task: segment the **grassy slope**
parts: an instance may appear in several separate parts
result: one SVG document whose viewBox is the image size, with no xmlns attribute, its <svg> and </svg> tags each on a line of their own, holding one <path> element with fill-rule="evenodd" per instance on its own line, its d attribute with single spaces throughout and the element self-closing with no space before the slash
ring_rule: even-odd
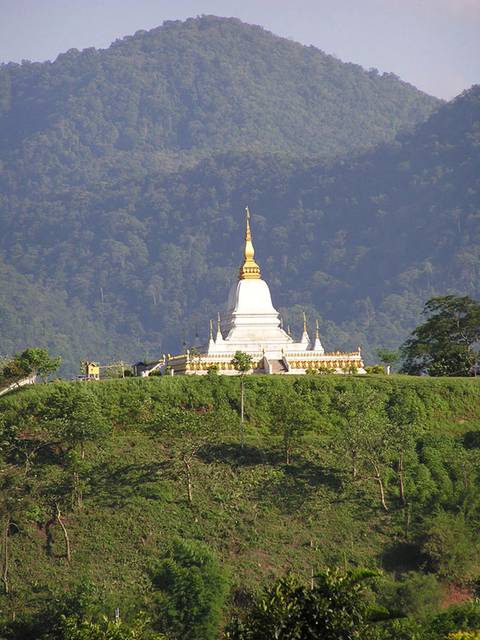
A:
<svg viewBox="0 0 480 640">
<path fill-rule="evenodd" d="M 204 449 L 194 471 L 194 508 L 187 505 L 183 479 L 171 462 L 171 440 L 151 437 L 142 425 L 155 405 L 166 403 L 188 407 L 237 405 L 239 379 L 129 379 L 92 385 L 113 425 L 113 435 L 100 446 L 89 446 L 86 458 L 95 461 L 82 512 L 66 514 L 75 556 L 70 567 L 65 561 L 60 531 L 56 531 L 52 558 L 45 553 L 45 529 L 25 521 L 12 539 L 11 600 L 0 602 L 1 610 L 21 609 L 29 599 L 35 600 L 46 585 L 63 589 L 86 577 L 104 587 L 107 606 L 120 606 L 123 611 L 148 599 L 147 567 L 175 536 L 205 540 L 232 570 L 232 583 L 254 588 L 268 576 L 293 568 L 308 575 L 312 567 L 334 564 L 379 565 L 401 529 L 402 516 L 394 497 L 390 496 L 390 513 L 380 513 L 373 483 L 354 488 L 342 482 L 343 464 L 331 449 L 336 430 L 330 419 L 329 403 L 339 389 L 352 384 L 376 386 L 385 397 L 400 384 L 414 387 L 423 407 L 423 423 L 427 430 L 458 435 L 468 431 L 480 431 L 480 384 L 476 380 L 384 378 L 346 379 L 334 378 L 286 379 L 248 378 L 247 403 L 248 423 L 246 448 L 240 450 L 237 431 Z M 265 429 L 267 394 L 277 385 L 292 384 L 322 411 L 322 425 L 317 434 L 309 436 L 296 454 L 289 469 L 283 465 L 277 442 Z M 0 400 L 0 412 L 41 403 L 51 391 L 51 384 L 17 392 Z M 395 565 L 402 565 L 403 557 L 395 556 Z M 46 466 L 40 474 L 51 473 Z"/>
</svg>

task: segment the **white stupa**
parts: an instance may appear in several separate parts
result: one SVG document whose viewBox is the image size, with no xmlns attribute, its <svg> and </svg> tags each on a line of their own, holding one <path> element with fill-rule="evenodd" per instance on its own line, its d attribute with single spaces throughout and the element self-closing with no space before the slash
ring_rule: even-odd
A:
<svg viewBox="0 0 480 640">
<path fill-rule="evenodd" d="M 181 355 L 164 357 L 160 368 L 166 373 L 175 374 L 206 374 L 211 367 L 216 367 L 221 374 L 236 374 L 231 361 L 237 351 L 245 352 L 252 357 L 252 373 L 304 374 L 309 370 L 330 370 L 337 373 L 355 371 L 365 373 L 360 350 L 350 353 L 325 353 L 319 336 L 318 321 L 313 343 L 308 336 L 306 319 L 304 313 L 303 332 L 298 343 L 282 328 L 279 314 L 273 305 L 269 286 L 261 277 L 260 269 L 254 259 L 254 249 L 251 236 L 250 223 L 250 212 L 246 208 L 246 229 L 243 265 L 240 269 L 238 281 L 232 286 L 228 299 L 226 312 L 222 318 L 218 315 L 216 335 L 210 320 L 210 340 L 199 353 L 187 352 Z"/>
</svg>

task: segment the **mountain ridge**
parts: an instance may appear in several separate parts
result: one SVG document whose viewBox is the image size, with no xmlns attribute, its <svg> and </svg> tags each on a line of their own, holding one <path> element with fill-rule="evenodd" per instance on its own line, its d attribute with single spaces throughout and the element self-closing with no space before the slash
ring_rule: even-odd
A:
<svg viewBox="0 0 480 640">
<path fill-rule="evenodd" d="M 45 130 L 55 131 L 57 144 L 63 135 L 84 147 L 92 146 L 94 157 L 115 149 L 122 151 L 140 149 L 185 153 L 202 150 L 206 153 L 238 148 L 276 151 L 324 156 L 366 146 L 393 137 L 398 130 L 424 119 L 442 101 L 428 96 L 390 74 L 378 75 L 351 63 L 343 63 L 319 50 L 278 37 L 259 27 L 247 25 L 236 19 L 209 17 L 168 23 L 158 28 L 116 41 L 109 48 L 98 51 L 93 48 L 60 54 L 54 62 L 2 65 L 0 72 L 0 138 L 16 144 Z M 25 92 L 30 92 L 29 100 L 25 103 Z"/>
</svg>

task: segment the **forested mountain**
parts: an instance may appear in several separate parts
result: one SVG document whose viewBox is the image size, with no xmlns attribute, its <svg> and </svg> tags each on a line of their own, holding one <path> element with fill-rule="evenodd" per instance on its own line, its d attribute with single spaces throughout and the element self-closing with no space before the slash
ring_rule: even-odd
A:
<svg viewBox="0 0 480 640">
<path fill-rule="evenodd" d="M 427 296 L 452 290 L 478 296 L 480 89 L 478 86 L 440 108 L 413 132 L 399 133 L 395 141 L 339 158 L 346 148 L 339 138 L 350 128 L 350 149 L 391 137 L 395 129 L 425 117 L 438 102 L 391 77 L 365 72 L 355 65 L 346 65 L 314 49 L 300 46 L 239 22 L 209 17 L 166 26 L 116 43 L 106 51 L 69 52 L 51 64 L 5 65 L 1 70 L 4 110 L 1 120 L 3 168 L 0 174 L 0 256 L 4 264 L 0 289 L 1 353 L 36 343 L 66 355 L 70 364 L 80 357 L 133 359 L 178 350 L 183 342 L 191 344 L 197 329 L 204 339 L 208 321 L 225 302 L 231 280 L 236 277 L 243 237 L 243 207 L 249 203 L 258 260 L 286 322 L 299 329 L 301 310 L 305 308 L 312 320 L 318 315 L 326 348 L 355 348 L 359 343 L 370 349 L 397 345 L 414 325 Z M 301 76 L 305 87 L 319 86 L 331 99 L 298 107 L 299 89 L 281 92 L 288 105 L 282 108 L 279 91 Z M 379 136 L 365 122 L 375 128 L 383 121 L 379 111 L 392 108 L 397 115 L 390 131 L 383 126 Z M 351 104 L 351 115 L 338 111 L 339 119 L 319 120 L 332 112 L 327 105 Z M 145 106 L 155 84 L 162 88 L 157 112 Z M 288 118 L 302 119 L 304 128 L 302 136 Z M 199 135 L 182 137 L 187 121 Z M 239 126 L 248 104 L 253 119 Z M 174 105 L 170 119 L 165 116 L 169 99 Z M 130 109 L 132 126 L 125 126 L 125 113 Z M 272 81 L 270 68 L 284 75 Z M 221 93 L 220 86 L 240 94 Z M 210 108 L 202 100 L 211 97 Z"/>
<path fill-rule="evenodd" d="M 54 175 L 60 166 L 86 174 L 93 168 L 85 161 L 107 166 L 116 162 L 125 163 L 125 156 L 155 163 L 196 158 L 215 152 L 242 150 L 265 152 L 280 151 L 301 155 L 328 156 L 391 139 L 398 130 L 423 120 L 440 102 L 390 74 L 379 75 L 375 69 L 367 72 L 357 65 L 343 63 L 313 47 L 307 47 L 273 35 L 260 27 L 244 24 L 238 20 L 209 16 L 182 22 L 166 22 L 162 27 L 117 41 L 107 50 L 70 50 L 52 62 L 3 65 L 0 69 L 0 146 L 2 157 L 25 162 L 27 172 L 45 173 L 44 161 L 51 162 Z"/>
</svg>

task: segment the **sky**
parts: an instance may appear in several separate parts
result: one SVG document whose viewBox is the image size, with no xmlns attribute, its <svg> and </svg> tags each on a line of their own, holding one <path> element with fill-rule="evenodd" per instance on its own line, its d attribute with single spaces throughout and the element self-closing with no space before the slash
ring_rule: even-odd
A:
<svg viewBox="0 0 480 640">
<path fill-rule="evenodd" d="M 106 48 L 112 41 L 141 29 L 149 29 L 158 26 L 165 20 L 183 19 L 204 14 L 237 17 L 246 22 L 258 24 L 277 34 L 308 45 L 313 45 L 343 60 L 394 73 L 428 93 L 448 100 L 473 84 L 480 82 L 480 0 L 188 0 L 0 0 L 0 62 L 28 60 L 34 61 L 53 60 L 60 53 L 72 48 L 82 49 L 87 47 Z"/>
</svg>

